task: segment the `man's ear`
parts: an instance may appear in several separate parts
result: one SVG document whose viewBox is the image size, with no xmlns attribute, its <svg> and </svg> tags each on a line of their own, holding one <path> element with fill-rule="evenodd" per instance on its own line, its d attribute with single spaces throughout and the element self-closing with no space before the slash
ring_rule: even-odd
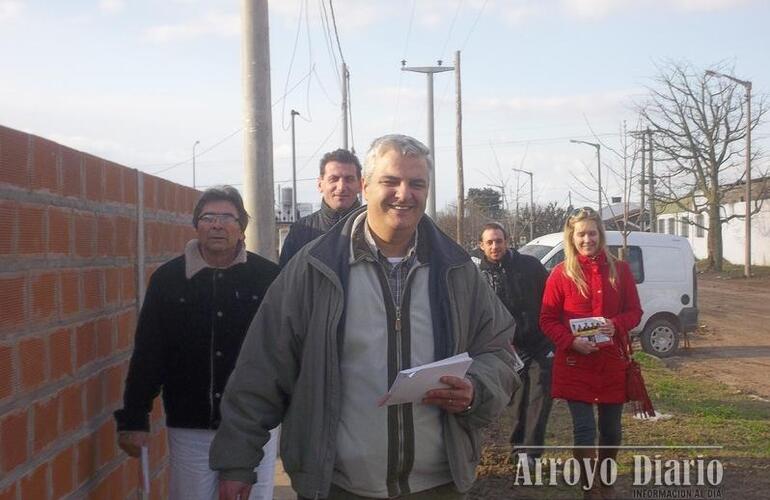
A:
<svg viewBox="0 0 770 500">
<path fill-rule="evenodd" d="M 317 188 L 320 194 L 321 193 L 323 192 L 321 186 L 321 182 L 322 184 L 323 177 L 319 176 L 317 180 Z"/>
</svg>

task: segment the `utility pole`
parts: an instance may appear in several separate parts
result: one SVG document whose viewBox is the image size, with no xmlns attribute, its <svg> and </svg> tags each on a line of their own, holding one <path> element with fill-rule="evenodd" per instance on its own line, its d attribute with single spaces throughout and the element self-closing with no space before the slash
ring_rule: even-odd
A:
<svg viewBox="0 0 770 500">
<path fill-rule="evenodd" d="M 343 61 L 341 70 L 342 82 L 342 117 L 343 139 L 342 145 L 344 150 L 348 150 L 348 108 L 348 82 L 349 74 L 346 63 Z"/>
<path fill-rule="evenodd" d="M 530 241 L 534 240 L 534 228 L 533 224 L 534 220 L 534 213 L 533 190 L 533 173 L 529 171 L 521 170 L 523 169 L 512 168 L 513 171 L 520 172 L 529 175 L 530 179 L 530 195 L 529 214 L 530 218 L 529 222 L 530 228 Z"/>
<path fill-rule="evenodd" d="M 432 162 L 432 166 L 430 174 L 429 197 L 427 211 L 428 216 L 435 220 L 436 214 L 436 208 L 435 189 L 436 179 L 435 175 L 436 165 L 435 145 L 434 136 L 434 115 L 433 74 L 454 70 L 454 67 L 444 67 L 440 59 L 437 66 L 411 67 L 406 67 L 406 61 L 402 61 L 402 71 L 408 71 L 426 74 L 427 78 L 428 110 L 427 109 L 428 132 L 428 146 L 430 151 Z"/>
<path fill-rule="evenodd" d="M 196 181 L 196 147 L 199 145 L 200 141 L 196 140 L 193 145 L 192 152 L 192 166 L 193 188 L 195 189 L 197 188 Z"/>
<path fill-rule="evenodd" d="M 455 51 L 455 73 L 456 95 L 456 152 L 457 174 L 457 216 L 456 227 L 457 237 L 456 242 L 462 246 L 464 233 L 464 184 L 462 134 L 462 106 L 461 83 L 460 51 Z"/>
<path fill-rule="evenodd" d="M 242 72 L 244 136 L 244 194 L 246 209 L 253 219 L 253 223 L 248 225 L 246 233 L 247 248 L 273 261 L 277 260 L 274 204 L 273 193 L 273 155 L 270 74 L 268 0 L 241 0 L 242 41 Z"/>
<path fill-rule="evenodd" d="M 601 168 L 600 151 L 601 147 L 599 143 L 594 143 L 578 140 L 571 139 L 570 142 L 573 143 L 578 143 L 588 145 L 596 148 L 597 154 L 597 172 L 598 194 L 598 213 L 603 221 L 602 206 L 602 191 L 601 172 Z"/>
<path fill-rule="evenodd" d="M 647 143 L 648 144 L 649 160 L 647 164 L 648 170 L 648 174 L 647 179 L 649 187 L 649 202 L 650 232 L 657 232 L 657 226 L 655 200 L 655 182 L 653 164 L 653 144 L 652 131 L 648 126 L 646 130 L 648 140 Z"/>
<path fill-rule="evenodd" d="M 746 91 L 746 113 L 747 117 L 746 138 L 745 177 L 746 177 L 745 188 L 745 234 L 744 257 L 744 275 L 747 279 L 751 277 L 751 202 L 752 198 L 751 185 L 751 100 L 752 81 L 742 80 L 733 76 L 714 71 L 709 70 L 704 73 L 709 76 L 724 77 L 744 87 Z"/>
<path fill-rule="evenodd" d="M 641 231 L 645 231 L 644 224 L 644 220 L 645 202 L 646 204 L 645 195 L 646 184 L 645 173 L 646 147 L 646 137 L 650 130 L 635 130 L 628 132 L 635 138 L 641 137 L 642 144 L 641 147 L 641 158 L 640 201 L 640 208 L 639 223 Z"/>
<path fill-rule="evenodd" d="M 301 114 L 292 108 L 291 113 L 291 130 L 292 152 L 292 214 L 291 221 L 296 222 L 297 209 L 296 204 L 297 196 L 296 192 L 297 188 L 296 183 L 296 157 L 295 134 L 295 116 Z"/>
</svg>

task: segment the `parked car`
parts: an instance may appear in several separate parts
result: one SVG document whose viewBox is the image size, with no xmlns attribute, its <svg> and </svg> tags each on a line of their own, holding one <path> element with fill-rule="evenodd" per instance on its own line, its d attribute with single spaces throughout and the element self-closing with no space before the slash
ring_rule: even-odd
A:
<svg viewBox="0 0 770 500">
<path fill-rule="evenodd" d="M 695 330 L 698 324 L 697 287 L 695 261 L 692 249 L 687 239 L 667 234 L 639 232 L 629 232 L 627 239 L 627 255 L 625 259 L 629 264 L 635 279 L 643 311 L 643 315 L 639 325 L 629 333 L 639 337 L 643 350 L 658 357 L 668 357 L 676 354 L 681 334 Z M 521 253 L 536 256 L 549 271 L 564 259 L 563 233 L 552 233 L 535 239 L 520 249 Z M 617 231 L 607 231 L 607 246 L 616 257 L 622 245 L 622 234 Z"/>
</svg>

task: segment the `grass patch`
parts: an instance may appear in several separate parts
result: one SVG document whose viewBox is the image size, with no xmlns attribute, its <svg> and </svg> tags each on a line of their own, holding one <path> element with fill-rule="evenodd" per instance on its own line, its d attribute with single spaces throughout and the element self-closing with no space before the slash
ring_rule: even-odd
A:
<svg viewBox="0 0 770 500">
<path fill-rule="evenodd" d="M 709 273 L 718 275 L 722 278 L 730 279 L 737 278 L 744 278 L 744 267 L 741 263 L 740 265 L 732 263 L 723 258 L 723 268 L 721 272 L 712 271 L 707 268 L 708 262 L 706 259 L 696 260 L 696 270 L 701 273 Z M 770 266 L 766 266 L 752 265 L 751 268 L 752 277 L 770 277 Z"/>
</svg>

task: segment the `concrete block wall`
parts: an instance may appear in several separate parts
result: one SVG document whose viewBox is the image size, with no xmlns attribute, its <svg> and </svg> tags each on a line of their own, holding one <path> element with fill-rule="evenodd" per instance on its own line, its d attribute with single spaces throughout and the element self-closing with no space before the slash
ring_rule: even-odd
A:
<svg viewBox="0 0 770 500">
<path fill-rule="evenodd" d="M 191 212 L 198 195 L 196 191 L 26 133 L 0 126 L 0 500 L 25 500 L 71 498 L 117 499 L 136 498 L 139 476 L 137 460 L 129 459 L 117 447 L 112 412 L 121 406 L 123 385 L 132 347 L 138 308 L 140 267 L 145 281 L 158 265 L 181 252 L 186 241 L 195 235 L 191 225 Z M 153 413 L 153 437 L 151 445 L 151 498 L 165 498 L 167 457 L 161 405 L 157 403 Z M 144 229 L 144 264 L 137 262 L 139 227 Z"/>
</svg>

